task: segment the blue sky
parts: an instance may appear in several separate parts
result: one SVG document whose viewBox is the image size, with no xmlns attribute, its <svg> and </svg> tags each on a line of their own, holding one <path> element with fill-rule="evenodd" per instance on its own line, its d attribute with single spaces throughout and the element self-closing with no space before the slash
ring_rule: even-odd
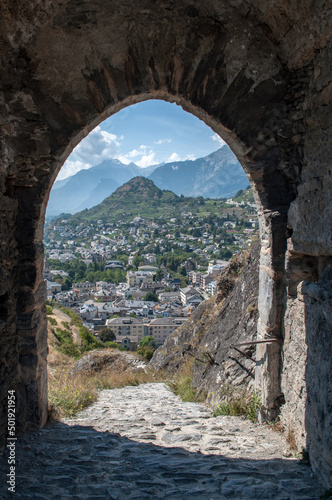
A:
<svg viewBox="0 0 332 500">
<path fill-rule="evenodd" d="M 158 163 L 200 158 L 205 156 L 225 145 L 224 141 L 199 119 L 186 112 L 179 106 L 159 100 L 149 100 L 126 108 L 106 120 L 93 130 L 73 151 L 64 164 L 58 176 L 58 180 L 65 178 L 84 168 L 89 168 L 96 165 L 109 158 L 116 158 L 126 164 L 132 162 L 144 168 Z"/>
</svg>

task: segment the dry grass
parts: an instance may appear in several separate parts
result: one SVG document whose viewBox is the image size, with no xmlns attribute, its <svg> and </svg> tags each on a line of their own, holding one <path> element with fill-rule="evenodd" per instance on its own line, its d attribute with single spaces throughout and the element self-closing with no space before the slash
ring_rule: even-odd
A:
<svg viewBox="0 0 332 500">
<path fill-rule="evenodd" d="M 285 432 L 285 428 L 284 427 L 281 423 L 279 419 L 276 419 L 276 420 L 269 422 L 266 424 L 271 430 L 275 432 L 283 433 Z"/>
<path fill-rule="evenodd" d="M 294 431 L 290 428 L 288 428 L 286 438 L 286 440 L 289 446 L 290 450 L 295 452 L 298 451 L 297 443 L 296 442 L 295 435 Z"/>
<path fill-rule="evenodd" d="M 190 360 L 183 365 L 181 369 L 177 372 L 175 378 L 167 383 L 173 392 L 181 397 L 182 401 L 189 402 L 201 402 L 205 401 L 206 397 L 206 393 L 199 393 L 193 385 L 193 362 Z"/>
<path fill-rule="evenodd" d="M 54 370 L 61 371 L 64 369 L 66 370 L 71 369 L 74 365 L 76 360 L 73 358 L 67 355 L 62 353 L 56 349 L 50 346 L 49 347 L 49 352 L 47 360 L 48 362 L 48 368 L 50 373 L 54 373 Z"/>
<path fill-rule="evenodd" d="M 132 358 L 139 357 L 133 353 L 123 353 L 116 349 L 104 349 L 100 351 L 89 351 L 89 354 L 93 354 L 93 367 L 88 367 L 80 370 L 74 369 L 76 359 L 60 351 L 61 345 L 55 334 L 54 328 L 49 323 L 48 328 L 48 339 L 49 351 L 48 358 L 49 418 L 54 419 L 73 416 L 78 411 L 97 400 L 99 389 L 111 389 L 155 381 L 162 381 L 162 375 L 157 376 L 152 370 L 135 369 L 135 365 L 130 367 Z M 70 318 L 63 311 L 53 308 L 52 315 L 56 320 L 58 325 L 65 326 L 75 339 L 74 327 L 70 323 Z"/>
<path fill-rule="evenodd" d="M 92 403 L 97 399 L 99 389 L 111 389 L 118 388 L 130 385 L 138 385 L 142 383 L 161 381 L 159 377 L 152 371 L 132 371 L 126 369 L 126 364 L 116 363 L 114 369 L 107 367 L 102 369 L 96 373 L 95 371 L 83 371 L 80 373 L 73 373 L 75 360 L 51 347 L 48 359 L 49 372 L 48 375 L 49 399 L 49 414 L 50 418 L 57 418 L 73 416 L 77 412 Z M 121 357 L 120 351 L 114 351 L 114 354 Z M 108 354 L 111 350 L 107 350 Z"/>
<path fill-rule="evenodd" d="M 97 399 L 97 388 L 92 385 L 87 378 L 78 376 L 74 377 L 70 376 L 69 372 L 64 369 L 60 370 L 55 370 L 54 373 L 49 375 L 49 412 L 52 417 L 66 417 L 74 415 L 78 411 L 93 402 Z"/>
</svg>

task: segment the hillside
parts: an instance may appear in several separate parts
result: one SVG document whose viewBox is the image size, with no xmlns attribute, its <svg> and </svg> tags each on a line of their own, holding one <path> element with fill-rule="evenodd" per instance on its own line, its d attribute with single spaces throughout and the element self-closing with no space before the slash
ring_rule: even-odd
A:
<svg viewBox="0 0 332 500">
<path fill-rule="evenodd" d="M 192 161 L 191 160 L 174 162 L 165 164 L 155 169 L 149 177 L 160 189 L 169 189 L 178 195 L 193 196 L 202 196 L 205 198 L 228 198 L 235 195 L 238 190 L 246 188 L 249 184 L 248 179 L 240 164 L 228 146 L 223 146 L 222 148 L 205 157 Z"/>
<path fill-rule="evenodd" d="M 208 206 L 214 202 L 206 202 L 207 206 L 203 200 L 178 196 L 170 191 L 166 190 L 162 190 L 155 186 L 152 181 L 144 177 L 136 177 L 120 187 L 111 195 L 98 205 L 88 210 L 87 209 L 76 214 L 69 219 L 70 222 L 79 223 L 85 221 L 107 220 L 108 223 L 123 221 L 130 221 L 137 216 L 148 219 L 156 219 L 160 217 L 176 217 L 179 212 L 197 210 L 204 202 L 204 210 L 208 210 Z"/>
<path fill-rule="evenodd" d="M 115 159 L 106 160 L 99 165 L 86 170 L 82 170 L 67 179 L 56 181 L 52 189 L 47 209 L 47 215 L 52 216 L 62 213 L 69 213 L 73 214 L 81 210 L 95 206 L 117 189 L 121 185 L 125 183 L 135 176 L 142 175 L 144 169 L 140 168 L 133 163 L 126 165 Z"/>
<path fill-rule="evenodd" d="M 176 374 L 187 363 L 193 362 L 193 383 L 198 392 L 207 392 L 207 401 L 215 405 L 222 399 L 221 387 L 226 390 L 228 386 L 247 388 L 253 387 L 255 362 L 249 358 L 254 357 L 255 346 L 249 345 L 240 348 L 246 355 L 241 354 L 229 345 L 255 340 L 257 327 L 259 243 L 256 242 L 247 258 L 239 257 L 231 260 L 229 266 L 220 279 L 218 286 L 218 294 L 210 299 L 202 303 L 187 322 L 172 335 L 168 337 L 163 345 L 156 350 L 150 364 L 154 369 L 166 371 L 167 376 Z"/>
</svg>

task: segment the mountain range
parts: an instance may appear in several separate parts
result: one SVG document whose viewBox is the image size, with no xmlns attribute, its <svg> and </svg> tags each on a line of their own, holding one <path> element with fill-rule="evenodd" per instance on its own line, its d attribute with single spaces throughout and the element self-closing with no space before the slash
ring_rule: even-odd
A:
<svg viewBox="0 0 332 500">
<path fill-rule="evenodd" d="M 228 198 L 234 195 L 238 190 L 246 188 L 249 184 L 248 179 L 242 167 L 228 146 L 223 146 L 222 148 L 205 157 L 194 160 L 189 160 L 178 162 L 168 163 L 158 167 L 148 176 L 153 181 L 155 185 L 162 189 L 168 189 L 178 195 L 192 196 L 196 197 L 201 195 L 205 198 Z"/>
<path fill-rule="evenodd" d="M 47 216 L 55 216 L 61 213 L 74 213 L 99 204 L 119 187 L 134 177 L 141 176 L 151 179 L 157 187 L 163 190 L 170 190 L 178 195 L 191 196 L 202 196 L 206 198 L 227 198 L 232 196 L 240 189 L 245 189 L 248 185 L 248 180 L 241 166 L 228 146 L 223 146 L 222 148 L 205 157 L 194 160 L 181 161 L 152 166 L 147 168 L 141 168 L 133 163 L 126 165 L 115 159 L 104 160 L 101 164 L 79 172 L 72 176 L 60 181 L 56 181 L 52 189 L 47 209 Z"/>
</svg>

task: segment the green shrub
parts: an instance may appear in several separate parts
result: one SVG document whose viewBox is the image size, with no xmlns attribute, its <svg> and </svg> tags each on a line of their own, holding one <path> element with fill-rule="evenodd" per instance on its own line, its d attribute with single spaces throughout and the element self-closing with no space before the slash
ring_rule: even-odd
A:
<svg viewBox="0 0 332 500">
<path fill-rule="evenodd" d="M 57 328 L 53 333 L 59 344 L 56 349 L 66 355 L 73 357 L 77 359 L 81 356 L 81 352 L 80 347 L 77 343 L 74 343 L 72 335 L 70 329 L 65 329 Z M 70 326 L 67 322 L 62 322 L 62 324 Z M 55 323 L 56 325 L 56 320 Z"/>
<path fill-rule="evenodd" d="M 108 342 L 104 342 L 105 347 L 110 348 L 120 349 L 120 347 L 118 343 L 113 341 L 106 341 Z"/>
<path fill-rule="evenodd" d="M 83 326 L 83 324 L 82 320 L 79 315 L 70 309 L 65 307 L 59 307 L 60 311 L 61 310 L 71 318 L 71 323 L 76 326 L 81 327 L 79 326 Z"/>
<path fill-rule="evenodd" d="M 53 314 L 53 310 L 51 306 L 50 305 L 46 305 L 46 314 L 49 315 Z"/>
<path fill-rule="evenodd" d="M 57 322 L 55 318 L 53 318 L 49 317 L 48 320 L 49 323 L 53 326 L 57 326 Z"/>
<path fill-rule="evenodd" d="M 70 331 L 58 328 L 56 328 L 56 330 L 54 334 L 57 340 L 61 343 L 73 342 L 72 341 L 72 336 Z"/>
<path fill-rule="evenodd" d="M 261 401 L 258 394 L 255 391 L 251 394 L 249 403 L 246 407 L 246 417 L 253 422 L 257 421 L 257 416 L 259 411 L 261 407 Z"/>
<path fill-rule="evenodd" d="M 216 417 L 220 415 L 237 416 L 245 416 L 246 414 L 245 405 L 245 401 L 244 401 L 240 399 L 236 399 L 229 402 L 223 402 L 214 409 L 212 413 L 213 416 Z"/>
<path fill-rule="evenodd" d="M 82 344 L 81 349 L 82 352 L 91 350 L 96 349 L 103 349 L 105 346 L 105 344 L 97 340 L 87 327 L 81 326 L 79 329 L 79 334 L 82 340 Z"/>
<path fill-rule="evenodd" d="M 142 356 L 144 360 L 149 361 L 150 361 L 156 348 L 156 344 L 155 339 L 153 336 L 145 336 L 140 341 L 137 348 L 137 353 L 141 356 Z"/>
<path fill-rule="evenodd" d="M 81 356 L 81 352 L 79 347 L 78 344 L 72 342 L 68 342 L 60 345 L 57 349 L 58 350 L 63 353 L 76 359 L 79 359 Z"/>
<path fill-rule="evenodd" d="M 143 360 L 150 361 L 153 356 L 155 350 L 156 349 L 150 346 L 143 347 L 145 346 L 139 346 L 137 349 L 137 353 L 145 359 Z"/>
</svg>

